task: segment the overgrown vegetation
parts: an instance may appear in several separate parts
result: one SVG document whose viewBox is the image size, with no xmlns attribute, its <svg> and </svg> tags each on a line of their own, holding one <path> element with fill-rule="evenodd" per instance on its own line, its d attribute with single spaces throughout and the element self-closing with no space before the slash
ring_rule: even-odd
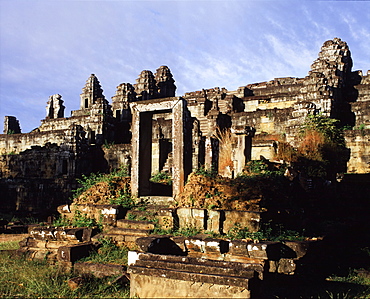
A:
<svg viewBox="0 0 370 299">
<path fill-rule="evenodd" d="M 226 128 L 222 130 L 218 127 L 217 126 L 215 136 L 216 138 L 219 142 L 219 153 L 218 168 L 218 172 L 223 176 L 231 177 L 234 169 L 234 166 L 232 158 L 232 148 L 233 140 L 230 128 Z"/>
<path fill-rule="evenodd" d="M 117 178 L 128 177 L 129 177 L 129 172 L 128 167 L 125 166 L 115 170 L 108 174 L 96 173 L 92 173 L 89 175 L 82 175 L 82 179 L 77 179 L 77 182 L 82 186 L 72 191 L 74 192 L 74 197 L 78 197 L 89 189 L 95 185 L 99 183 L 107 183 L 113 187 L 113 186 L 117 180 Z M 124 190 L 127 191 L 129 190 Z"/>
<path fill-rule="evenodd" d="M 255 232 L 250 232 L 247 227 L 241 227 L 237 222 L 229 231 L 226 235 L 229 239 L 233 240 L 238 239 L 247 239 L 261 241 L 281 241 L 288 240 L 293 241 L 293 240 L 297 241 L 301 241 L 305 239 L 304 230 L 300 232 L 293 230 L 286 229 L 280 224 L 273 226 L 269 223 L 265 223 L 259 231 Z"/>
<path fill-rule="evenodd" d="M 348 155 L 345 148 L 345 142 L 343 133 L 343 129 L 339 125 L 339 120 L 333 119 L 320 114 L 314 115 L 309 114 L 306 118 L 300 129 L 299 138 L 299 146 L 295 149 L 289 144 L 284 142 L 280 142 L 278 152 L 275 158 L 283 160 L 292 164 L 296 170 L 309 177 L 320 178 L 332 178 L 335 173 L 340 172 L 344 172 L 346 163 L 346 158 Z"/>
<path fill-rule="evenodd" d="M 249 161 L 243 173 L 232 179 L 218 175 L 214 170 L 207 170 L 200 168 L 189 175 L 187 184 L 185 185 L 183 193 L 177 198 L 178 205 L 184 207 L 188 207 L 212 209 L 222 209 L 249 210 L 260 211 L 259 202 L 267 197 L 280 196 L 284 189 L 283 186 L 286 181 L 283 175 L 287 166 L 273 163 L 266 161 Z"/>
<path fill-rule="evenodd" d="M 151 176 L 150 181 L 154 183 L 158 183 L 166 185 L 172 185 L 172 177 L 169 173 L 162 171 L 160 171 Z"/>
<path fill-rule="evenodd" d="M 103 227 L 102 220 L 102 216 L 103 218 L 102 214 L 101 217 L 98 222 L 97 220 L 93 218 L 87 217 L 87 215 L 77 210 L 74 215 L 73 219 L 68 219 L 61 217 L 58 218 L 54 221 L 52 225 L 56 227 L 83 227 L 96 228 L 97 226 L 101 231 Z"/>
</svg>

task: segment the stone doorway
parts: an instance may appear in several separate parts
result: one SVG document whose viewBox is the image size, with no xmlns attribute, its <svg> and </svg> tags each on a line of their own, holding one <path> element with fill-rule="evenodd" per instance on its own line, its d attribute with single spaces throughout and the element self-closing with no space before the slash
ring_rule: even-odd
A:
<svg viewBox="0 0 370 299">
<path fill-rule="evenodd" d="M 151 196 L 159 196 L 174 197 L 182 191 L 184 184 L 184 118 L 183 120 L 184 100 L 181 98 L 174 97 L 162 99 L 139 101 L 130 104 L 133 116 L 132 125 L 132 169 L 131 173 L 132 183 L 131 187 L 133 195 L 138 197 Z M 163 172 L 172 176 L 172 185 L 167 186 L 151 182 L 150 180 L 152 176 L 159 172 Z"/>
</svg>

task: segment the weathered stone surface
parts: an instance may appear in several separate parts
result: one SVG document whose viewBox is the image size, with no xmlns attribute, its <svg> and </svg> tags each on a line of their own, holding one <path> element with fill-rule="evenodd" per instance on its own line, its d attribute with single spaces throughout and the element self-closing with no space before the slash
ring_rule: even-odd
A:
<svg viewBox="0 0 370 299">
<path fill-rule="evenodd" d="M 88 228 L 73 228 L 69 229 L 61 228 L 39 227 L 34 227 L 29 230 L 30 236 L 35 239 L 40 240 L 50 240 L 55 241 L 53 240 L 66 241 L 90 241 L 92 230 Z"/>
<path fill-rule="evenodd" d="M 260 224 L 260 213 L 258 212 L 244 211 L 233 211 L 229 210 L 231 211 L 225 211 L 225 220 L 223 223 L 223 232 L 227 232 L 231 230 L 237 224 L 241 227 L 245 227 L 249 229 L 250 232 L 255 232 L 259 230 Z"/>
<path fill-rule="evenodd" d="M 250 294 L 258 291 L 259 273 L 262 273 L 262 267 L 259 265 L 232 263 L 185 257 L 180 257 L 145 254 L 137 254 L 132 251 L 129 255 L 130 291 L 130 296 L 149 297 L 215 297 L 222 297 L 241 298 L 249 298 Z M 171 293 L 162 290 L 171 286 Z M 159 285 L 163 292 L 159 292 Z"/>
<path fill-rule="evenodd" d="M 182 298 L 186 297 L 199 298 L 250 298 L 250 291 L 245 287 L 241 287 L 221 285 L 210 283 L 197 282 L 173 279 L 164 277 L 158 277 L 131 273 L 130 278 L 130 297 L 149 298 Z"/>
<path fill-rule="evenodd" d="M 211 254 L 216 254 L 220 256 L 224 253 L 228 252 L 229 248 L 229 243 L 226 241 L 218 239 L 207 238 L 203 239 L 203 238 L 190 237 L 190 238 L 185 239 L 185 244 L 187 251 L 189 255 L 195 254 L 196 255 L 200 253 Z"/>
<path fill-rule="evenodd" d="M 180 229 L 183 228 L 187 228 L 191 227 L 201 229 L 206 229 L 207 218 L 206 217 L 207 210 L 205 209 L 183 208 L 178 208 L 176 212 L 179 219 L 179 225 Z"/>
<path fill-rule="evenodd" d="M 222 233 L 223 219 L 223 211 L 215 210 L 208 210 L 207 213 L 207 231 L 208 231 L 216 233 Z"/>
</svg>

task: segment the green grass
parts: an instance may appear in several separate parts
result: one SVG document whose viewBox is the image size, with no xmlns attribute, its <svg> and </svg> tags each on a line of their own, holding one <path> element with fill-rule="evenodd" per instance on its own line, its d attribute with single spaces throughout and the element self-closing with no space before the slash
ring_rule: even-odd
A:
<svg viewBox="0 0 370 299">
<path fill-rule="evenodd" d="M 129 298 L 129 291 L 128 287 L 124 287 L 112 282 L 114 278 L 108 278 L 102 279 L 92 278 L 86 279 L 82 285 L 75 290 L 70 290 L 67 281 L 74 276 L 59 271 L 57 267 L 49 265 L 45 262 L 28 261 L 22 258 L 14 258 L 5 253 L 0 253 L 0 298 L 7 298 L 74 298 Z"/>
<path fill-rule="evenodd" d="M 101 244 L 102 244 L 98 251 L 94 252 L 87 257 L 80 260 L 81 262 L 104 263 L 109 263 L 127 265 L 127 258 L 129 249 L 127 247 L 115 245 L 110 239 L 100 239 Z"/>
<path fill-rule="evenodd" d="M 14 250 L 19 248 L 19 241 L 8 241 L 4 242 L 0 242 L 0 250 Z"/>
</svg>

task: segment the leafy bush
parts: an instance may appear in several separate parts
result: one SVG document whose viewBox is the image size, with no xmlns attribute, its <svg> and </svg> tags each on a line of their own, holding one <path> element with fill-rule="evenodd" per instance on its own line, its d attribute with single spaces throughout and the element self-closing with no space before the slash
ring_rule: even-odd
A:
<svg viewBox="0 0 370 299">
<path fill-rule="evenodd" d="M 200 167 L 194 171 L 195 174 L 200 175 L 211 178 L 215 178 L 218 174 L 216 169 L 213 168 L 215 167 L 211 167 L 211 169 L 207 169 L 203 166 Z"/>
<path fill-rule="evenodd" d="M 154 183 L 158 183 L 168 185 L 172 185 L 172 178 L 170 174 L 166 172 L 161 171 L 151 176 L 150 181 Z"/>
<path fill-rule="evenodd" d="M 200 233 L 201 233 L 201 229 L 197 228 L 193 226 L 188 226 L 184 228 L 182 228 L 178 230 L 173 233 L 176 236 L 182 236 L 189 237 L 194 236 Z"/>
<path fill-rule="evenodd" d="M 119 193 L 118 197 L 110 199 L 110 204 L 116 205 L 120 205 L 126 208 L 133 208 L 136 204 L 134 199 L 131 195 L 131 194 L 123 192 L 124 191 L 119 190 L 118 193 Z"/>
</svg>

